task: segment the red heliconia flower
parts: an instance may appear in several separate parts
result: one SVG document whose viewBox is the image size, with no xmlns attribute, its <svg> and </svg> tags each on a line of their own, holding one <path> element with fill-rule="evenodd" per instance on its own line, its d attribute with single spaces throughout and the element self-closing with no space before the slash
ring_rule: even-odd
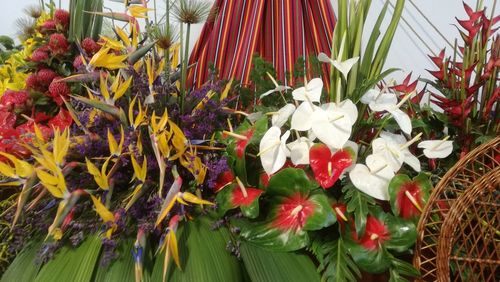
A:
<svg viewBox="0 0 500 282">
<path fill-rule="evenodd" d="M 442 49 L 439 54 L 438 56 L 429 56 L 429 57 L 436 66 L 441 69 L 442 69 L 444 65 L 443 61 L 444 62 L 445 49 Z"/>
<path fill-rule="evenodd" d="M 65 29 L 69 26 L 70 16 L 69 12 L 65 10 L 59 9 L 57 9 L 54 13 L 54 21 Z"/>
<path fill-rule="evenodd" d="M 479 19 L 484 13 L 484 10 L 480 11 L 475 11 L 468 5 L 464 2 L 463 3 L 464 9 L 470 19 L 475 21 Z"/>
<path fill-rule="evenodd" d="M 467 82 L 469 82 L 472 74 L 477 64 L 477 62 L 475 63 L 469 67 L 467 69 L 463 70 L 463 64 L 461 63 L 455 63 L 454 66 L 456 67 L 452 68 L 451 67 L 451 72 L 457 76 L 463 79 Z"/>
<path fill-rule="evenodd" d="M 41 48 L 34 50 L 31 56 L 31 61 L 36 62 L 40 62 L 48 60 L 48 53 L 42 50 L 38 50 Z"/>
<path fill-rule="evenodd" d="M 377 249 L 386 241 L 390 238 L 388 227 L 381 221 L 372 215 L 368 215 L 366 223 L 365 231 L 363 235 L 359 240 L 355 230 L 353 230 L 352 234 L 354 241 L 360 244 L 365 248 L 369 250 L 373 250 Z"/>
<path fill-rule="evenodd" d="M 51 84 L 55 77 L 57 77 L 57 73 L 50 69 L 44 68 L 42 69 L 40 69 L 37 73 L 37 77 L 39 84 L 43 85 L 43 86 L 47 87 Z"/>
<path fill-rule="evenodd" d="M 334 184 L 339 178 L 346 168 L 351 166 L 355 157 L 355 153 L 349 148 L 345 148 L 337 151 L 333 154 L 327 146 L 323 144 L 317 144 L 312 147 L 309 152 L 310 165 L 314 173 L 314 176 L 323 189 L 327 189 L 333 186 Z"/>
<path fill-rule="evenodd" d="M 8 90 L 4 92 L 4 93 L 0 98 L 0 110 L 12 111 L 16 112 L 20 112 L 24 111 L 26 107 L 28 107 L 30 97 L 27 91 L 22 90 L 20 91 Z"/>
<path fill-rule="evenodd" d="M 493 94 L 486 103 L 486 107 L 484 109 L 483 116 L 487 121 L 489 118 L 490 114 L 493 110 L 493 107 L 495 103 L 500 103 L 500 87 L 496 87 L 493 93 Z"/>
<path fill-rule="evenodd" d="M 64 82 L 58 81 L 59 77 L 56 77 L 52 82 L 49 87 L 49 94 L 57 104 L 58 105 L 62 105 L 63 102 L 62 97 L 68 97 L 70 93 L 70 89 L 68 85 Z"/>
<path fill-rule="evenodd" d="M 71 125 L 73 121 L 73 120 L 69 112 L 70 111 L 65 110 L 61 108 L 58 114 L 48 121 L 48 125 L 53 128 L 57 128 L 61 131 L 65 129 Z"/>
<path fill-rule="evenodd" d="M 230 184 L 235 180 L 235 177 L 234 173 L 230 170 L 226 170 L 228 171 L 225 171 L 218 176 L 214 187 L 214 191 L 217 192 L 219 191 L 226 186 Z"/>
<path fill-rule="evenodd" d="M 100 46 L 91 38 L 86 38 L 82 41 L 81 46 L 85 52 L 89 55 L 96 53 L 98 50 L 99 52 Z"/>
<path fill-rule="evenodd" d="M 418 81 L 418 79 L 417 78 L 414 82 L 410 83 L 410 79 L 412 74 L 411 72 L 410 75 L 409 73 L 401 84 L 390 87 L 392 89 L 399 92 L 406 94 L 413 92 L 416 88 Z"/>
<path fill-rule="evenodd" d="M 67 52 L 69 48 L 69 43 L 64 35 L 60 33 L 55 33 L 50 36 L 48 46 L 50 51 L 55 55 L 59 55 L 63 54 Z"/>
<path fill-rule="evenodd" d="M 292 196 L 284 199 L 280 205 L 275 218 L 272 223 L 273 227 L 283 230 L 299 230 L 303 228 L 309 216 L 311 216 L 314 212 L 314 204 L 310 202 L 307 198 L 303 197 L 300 193 L 297 193 Z"/>
</svg>

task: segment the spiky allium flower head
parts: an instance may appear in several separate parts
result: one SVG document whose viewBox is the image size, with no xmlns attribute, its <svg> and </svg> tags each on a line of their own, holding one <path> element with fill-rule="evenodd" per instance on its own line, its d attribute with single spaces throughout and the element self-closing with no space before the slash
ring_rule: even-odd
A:
<svg viewBox="0 0 500 282">
<path fill-rule="evenodd" d="M 158 46 L 159 47 L 165 50 L 169 48 L 174 44 L 178 37 L 178 35 L 177 31 L 175 27 L 171 25 L 164 25 L 160 26 L 156 26 L 152 28 L 152 36 Z"/>
<path fill-rule="evenodd" d="M 35 19 L 39 18 L 42 14 L 43 10 L 41 6 L 39 5 L 29 5 L 23 10 L 25 14 Z"/>
<path fill-rule="evenodd" d="M 33 19 L 31 18 L 26 18 L 22 17 L 24 18 L 20 18 L 15 21 L 16 27 L 17 25 L 18 32 L 17 32 L 21 39 L 25 39 L 30 37 L 35 34 L 35 23 Z"/>
<path fill-rule="evenodd" d="M 182 23 L 190 24 L 194 24 L 199 23 L 205 19 L 210 13 L 211 3 L 205 1 L 193 0 L 180 0 L 173 8 L 173 13 L 177 20 Z"/>
</svg>

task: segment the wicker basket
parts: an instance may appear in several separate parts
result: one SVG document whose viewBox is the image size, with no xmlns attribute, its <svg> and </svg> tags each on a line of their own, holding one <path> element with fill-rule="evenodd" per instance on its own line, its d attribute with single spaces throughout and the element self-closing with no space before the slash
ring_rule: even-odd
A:
<svg viewBox="0 0 500 282">
<path fill-rule="evenodd" d="M 418 236 L 414 260 L 414 264 L 420 271 L 422 275 L 420 279 L 424 281 L 500 281 L 500 154 L 500 136 L 490 142 L 475 149 L 454 165 L 446 174 L 434 189 L 424 210 L 418 225 Z"/>
</svg>

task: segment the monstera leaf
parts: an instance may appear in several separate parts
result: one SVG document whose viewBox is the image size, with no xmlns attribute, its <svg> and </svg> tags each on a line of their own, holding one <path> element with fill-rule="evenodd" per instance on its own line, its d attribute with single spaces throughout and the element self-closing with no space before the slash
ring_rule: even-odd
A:
<svg viewBox="0 0 500 282">
<path fill-rule="evenodd" d="M 241 188 L 236 184 L 232 184 L 222 189 L 217 195 L 216 199 L 218 207 L 219 212 L 223 214 L 229 210 L 239 207 L 244 215 L 249 218 L 256 218 L 259 213 L 259 202 L 258 200 L 260 196 L 264 191 L 262 190 L 250 187 L 245 188 Z"/>
<path fill-rule="evenodd" d="M 432 185 L 429 179 L 424 173 L 421 173 L 412 179 L 406 175 L 396 175 L 391 181 L 389 185 L 389 194 L 391 206 L 394 213 L 405 219 L 414 218 L 419 216 L 428 199 Z"/>
<path fill-rule="evenodd" d="M 388 248 L 400 252 L 407 250 L 416 242 L 416 229 L 415 224 L 411 221 L 396 217 L 385 213 L 379 209 L 375 209 L 374 212 L 367 217 L 365 231 L 361 236 L 358 236 L 355 230 L 346 231 L 346 243 L 353 259 L 360 268 L 368 272 L 377 273 L 387 270 L 391 264 L 391 257 L 388 256 Z"/>
<path fill-rule="evenodd" d="M 267 219 L 263 222 L 253 223 L 246 221 L 240 221 L 235 224 L 241 228 L 240 235 L 250 242 L 271 249 L 279 251 L 292 251 L 302 248 L 307 245 L 309 239 L 307 231 L 312 230 L 317 230 L 332 225 L 336 220 L 335 216 L 326 196 L 322 190 L 317 188 L 317 184 L 311 181 L 303 170 L 291 168 L 287 168 L 274 175 L 270 180 L 265 194 L 268 198 L 270 206 Z"/>
</svg>

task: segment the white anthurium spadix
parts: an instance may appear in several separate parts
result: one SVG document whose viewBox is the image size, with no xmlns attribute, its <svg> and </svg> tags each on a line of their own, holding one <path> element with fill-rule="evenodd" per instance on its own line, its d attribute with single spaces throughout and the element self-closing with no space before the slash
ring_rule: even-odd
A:
<svg viewBox="0 0 500 282">
<path fill-rule="evenodd" d="M 374 154 L 384 152 L 386 155 L 388 150 L 390 152 L 398 151 L 402 152 L 403 156 L 403 162 L 410 166 L 417 172 L 421 172 L 421 166 L 420 162 L 417 157 L 412 154 L 409 150 L 408 147 L 412 144 L 417 141 L 417 136 L 420 138 L 421 134 L 417 135 L 416 137 L 411 140 L 407 142 L 406 138 L 403 135 L 390 133 L 390 132 L 383 131 L 380 135 L 381 138 L 377 139 L 373 141 L 372 146 L 373 152 Z M 394 169 L 396 167 L 390 166 Z M 378 139 L 383 139 L 378 141 Z M 390 156 L 395 157 L 396 156 Z"/>
<path fill-rule="evenodd" d="M 366 165 L 360 164 L 356 164 L 354 168 L 349 172 L 349 176 L 354 186 L 359 190 L 374 198 L 381 200 L 389 200 L 389 196 L 388 187 L 389 183 L 395 174 L 385 159 L 380 155 L 369 155 L 366 159 Z"/>
<path fill-rule="evenodd" d="M 318 60 L 325 63 L 329 63 L 333 65 L 336 69 L 342 73 L 343 77 L 347 80 L 347 76 L 350 71 L 355 64 L 356 64 L 359 59 L 359 57 L 350 58 L 343 61 L 341 59 L 343 55 L 346 35 L 344 33 L 337 57 L 337 59 L 331 59 L 329 56 L 322 52 L 318 54 Z"/>
<path fill-rule="evenodd" d="M 424 149 L 423 152 L 426 157 L 430 159 L 441 158 L 445 158 L 451 154 L 453 149 L 453 141 L 447 141 L 449 137 L 448 135 L 447 137 L 442 140 L 429 140 L 421 142 L 418 144 L 418 148 L 420 148 Z"/>
<path fill-rule="evenodd" d="M 288 103 L 290 104 L 287 104 L 276 112 L 271 114 L 273 115 L 271 119 L 272 123 L 272 126 L 282 127 L 288 120 L 290 116 L 294 113 L 296 108 L 295 105 Z"/>
<path fill-rule="evenodd" d="M 356 121 L 358 117 L 358 111 L 356 105 L 349 99 L 345 99 L 344 101 L 337 103 L 332 103 L 334 102 L 324 104 L 320 107 L 322 108 L 329 112 L 341 112 L 347 115 L 350 119 L 352 123 L 356 122 Z"/>
<path fill-rule="evenodd" d="M 294 100 L 299 101 L 306 101 L 311 103 L 315 102 L 319 102 L 321 97 L 323 85 L 323 82 L 321 78 L 315 78 L 310 81 L 305 83 L 305 86 L 296 89 L 292 91 L 292 95 Z"/>
<path fill-rule="evenodd" d="M 287 156 L 289 156 L 290 153 L 286 145 L 286 142 L 290 135 L 290 131 L 286 131 L 281 137 L 281 131 L 279 127 L 273 126 L 264 134 L 260 142 L 259 151 L 258 157 L 260 156 L 262 166 L 267 174 L 270 175 L 278 171 L 285 164 Z"/>
<path fill-rule="evenodd" d="M 301 137 L 287 144 L 287 145 L 290 151 L 290 156 L 291 160 L 294 165 L 308 165 L 309 163 L 309 151 L 311 147 L 312 147 L 314 143 L 307 138 L 305 137 Z"/>
<path fill-rule="evenodd" d="M 410 117 L 403 111 L 399 108 L 411 97 L 411 93 L 406 95 L 402 100 L 398 103 L 396 94 L 388 92 L 380 91 L 372 89 L 365 93 L 361 99 L 361 102 L 369 105 L 370 109 L 377 112 L 386 111 L 393 117 L 398 124 L 402 131 L 407 134 L 411 134 L 412 128 L 411 121 Z"/>
<path fill-rule="evenodd" d="M 287 90 L 292 89 L 291 87 L 287 86 L 279 85 L 275 79 L 268 73 L 266 73 L 271 80 L 275 86 L 275 88 L 268 91 L 260 95 L 260 99 L 261 99 L 273 93 L 277 92 L 281 92 Z"/>
</svg>

